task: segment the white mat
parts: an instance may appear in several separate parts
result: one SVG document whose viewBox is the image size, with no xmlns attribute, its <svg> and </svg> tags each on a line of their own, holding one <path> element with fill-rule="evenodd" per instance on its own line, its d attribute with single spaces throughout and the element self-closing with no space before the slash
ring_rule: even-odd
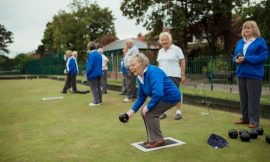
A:
<svg viewBox="0 0 270 162">
<path fill-rule="evenodd" d="M 147 152 L 161 149 L 166 148 L 172 147 L 180 145 L 186 144 L 185 142 L 175 139 L 171 137 L 166 137 L 165 139 L 164 137 L 165 143 L 165 145 L 159 147 L 153 148 L 146 148 L 144 144 L 143 145 L 143 141 L 139 142 L 131 143 L 131 145 L 144 152 Z"/>
<path fill-rule="evenodd" d="M 58 96 L 54 97 L 45 97 L 41 99 L 43 100 L 52 100 L 63 99 L 65 97 L 61 96 Z"/>
</svg>

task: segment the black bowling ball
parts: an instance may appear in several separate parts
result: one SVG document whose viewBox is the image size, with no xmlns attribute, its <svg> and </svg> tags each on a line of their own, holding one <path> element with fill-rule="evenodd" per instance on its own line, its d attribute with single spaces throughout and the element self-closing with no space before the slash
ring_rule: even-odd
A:
<svg viewBox="0 0 270 162">
<path fill-rule="evenodd" d="M 258 137 L 258 133 L 256 129 L 252 129 L 250 132 L 250 138 L 255 139 Z"/>
<path fill-rule="evenodd" d="M 246 142 L 248 142 L 250 139 L 250 134 L 247 132 L 243 132 L 240 136 L 241 141 Z"/>
<path fill-rule="evenodd" d="M 265 139 L 267 143 L 269 143 L 270 145 L 270 134 L 269 134 L 267 135 L 266 135 Z"/>
<path fill-rule="evenodd" d="M 259 135 L 263 135 L 264 131 L 265 130 L 261 127 L 257 127 L 259 128 L 256 128 Z"/>
<path fill-rule="evenodd" d="M 129 117 L 127 113 L 121 113 L 119 116 L 119 120 L 123 123 L 124 123 L 128 122 L 129 118 Z"/>
<path fill-rule="evenodd" d="M 242 129 L 239 131 L 239 135 L 240 135 L 244 132 L 250 133 L 246 130 L 244 129 Z"/>
<path fill-rule="evenodd" d="M 237 138 L 238 136 L 238 131 L 235 129 L 230 129 L 228 132 L 229 137 L 233 139 Z"/>
</svg>

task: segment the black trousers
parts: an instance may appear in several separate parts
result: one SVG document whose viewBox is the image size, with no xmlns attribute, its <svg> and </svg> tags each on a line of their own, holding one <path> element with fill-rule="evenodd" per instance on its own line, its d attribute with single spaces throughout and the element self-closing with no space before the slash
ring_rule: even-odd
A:
<svg viewBox="0 0 270 162">
<path fill-rule="evenodd" d="M 76 75 L 72 75 L 68 74 L 66 76 L 65 84 L 63 90 L 64 91 L 66 91 L 70 88 L 72 88 L 73 92 L 76 92 L 77 91 L 76 80 Z"/>
</svg>

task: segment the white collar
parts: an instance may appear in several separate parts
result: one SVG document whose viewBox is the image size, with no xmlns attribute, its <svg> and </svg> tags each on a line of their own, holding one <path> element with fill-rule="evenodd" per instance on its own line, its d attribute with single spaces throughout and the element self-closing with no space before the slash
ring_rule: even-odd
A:
<svg viewBox="0 0 270 162">
<path fill-rule="evenodd" d="M 148 66 L 146 66 L 142 75 L 138 75 L 138 78 L 142 85 L 143 83 L 144 85 L 144 75 L 147 70 L 148 70 Z"/>
</svg>

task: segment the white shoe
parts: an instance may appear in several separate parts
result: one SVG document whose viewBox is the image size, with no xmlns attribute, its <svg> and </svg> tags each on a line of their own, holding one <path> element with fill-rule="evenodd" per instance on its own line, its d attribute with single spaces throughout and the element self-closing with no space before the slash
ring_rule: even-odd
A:
<svg viewBox="0 0 270 162">
<path fill-rule="evenodd" d="M 130 99 L 126 98 L 122 101 L 126 103 L 129 102 L 133 102 L 135 100 L 132 98 Z"/>
<path fill-rule="evenodd" d="M 131 100 L 127 98 L 126 98 L 122 101 L 125 102 L 129 102 Z"/>
<path fill-rule="evenodd" d="M 90 103 L 89 102 L 89 106 L 100 106 L 100 104 Z"/>
</svg>

